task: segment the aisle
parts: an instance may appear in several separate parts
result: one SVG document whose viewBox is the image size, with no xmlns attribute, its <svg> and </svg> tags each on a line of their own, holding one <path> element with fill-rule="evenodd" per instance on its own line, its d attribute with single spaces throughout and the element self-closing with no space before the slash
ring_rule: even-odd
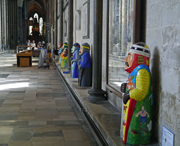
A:
<svg viewBox="0 0 180 146">
<path fill-rule="evenodd" d="M 16 67 L 16 58 L 15 54 L 6 54 L 0 57 L 0 145 L 7 146 L 5 145 L 12 146 L 95 146 L 97 145 L 88 128 L 82 117 L 78 111 L 76 107 L 69 96 L 57 74 L 55 69 L 51 66 L 49 70 L 47 69 L 38 69 L 37 64 L 37 57 L 33 62 L 33 67 Z"/>
</svg>

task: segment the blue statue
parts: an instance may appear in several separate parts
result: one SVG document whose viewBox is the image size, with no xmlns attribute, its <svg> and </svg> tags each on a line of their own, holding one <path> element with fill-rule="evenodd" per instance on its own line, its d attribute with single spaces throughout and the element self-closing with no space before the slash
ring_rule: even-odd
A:
<svg viewBox="0 0 180 146">
<path fill-rule="evenodd" d="M 79 75 L 78 82 L 79 86 L 84 87 L 91 87 L 92 85 L 92 66 L 90 54 L 89 51 L 90 53 L 90 47 L 88 43 L 84 43 L 84 45 L 83 43 L 80 49 L 79 54 L 81 58 L 80 60 L 79 71 Z"/>
<path fill-rule="evenodd" d="M 79 43 L 75 43 L 72 48 L 71 51 L 73 54 L 72 58 L 71 73 L 71 77 L 74 78 L 78 78 L 79 74 L 78 68 L 79 56 L 79 51 L 80 47 Z"/>
</svg>

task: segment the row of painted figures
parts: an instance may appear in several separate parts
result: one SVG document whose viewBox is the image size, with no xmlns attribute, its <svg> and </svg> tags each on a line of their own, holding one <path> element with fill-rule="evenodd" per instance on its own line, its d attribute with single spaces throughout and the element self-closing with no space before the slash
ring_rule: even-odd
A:
<svg viewBox="0 0 180 146">
<path fill-rule="evenodd" d="M 90 53 L 90 45 L 87 43 L 82 44 L 81 48 L 79 43 L 74 43 L 72 48 L 71 49 L 72 56 L 71 57 L 71 77 L 74 78 L 78 78 L 78 82 L 79 86 L 84 87 L 91 87 L 92 85 L 92 69 Z M 68 67 L 68 45 L 66 42 L 63 44 L 59 44 L 59 52 L 58 50 L 59 57 L 58 62 L 61 66 L 61 68 L 65 68 Z"/>
<path fill-rule="evenodd" d="M 124 83 L 121 84 L 120 90 L 123 94 L 123 101 L 124 105 L 123 114 L 122 126 L 123 134 L 123 142 L 134 145 L 141 145 L 147 144 L 151 142 L 152 130 L 152 111 L 151 111 L 153 100 L 152 93 L 151 76 L 149 66 L 150 51 L 148 46 L 142 42 L 138 42 L 140 43 L 133 44 L 129 50 L 126 59 L 124 60 L 125 64 L 125 71 L 129 72 L 128 80 Z M 88 43 L 84 43 L 81 47 L 78 43 L 75 43 L 71 50 L 73 54 L 72 59 L 71 74 L 73 78 L 78 78 L 78 82 L 80 86 L 86 87 L 91 86 L 92 82 L 91 66 L 91 60 L 89 52 L 90 52 L 90 47 Z M 68 59 L 68 45 L 69 44 L 65 43 L 60 45 L 59 56 L 59 63 L 61 63 L 61 68 L 67 67 Z"/>
</svg>

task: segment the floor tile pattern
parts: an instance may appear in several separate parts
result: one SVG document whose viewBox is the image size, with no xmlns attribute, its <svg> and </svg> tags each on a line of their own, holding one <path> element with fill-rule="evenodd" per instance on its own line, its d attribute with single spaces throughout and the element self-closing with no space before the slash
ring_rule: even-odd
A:
<svg viewBox="0 0 180 146">
<path fill-rule="evenodd" d="M 37 58 L 33 58 L 33 63 L 32 67 L 16 67 L 16 58 L 15 54 L 6 54 L 0 56 L 0 146 L 68 146 L 98 146 L 91 134 L 85 122 L 71 98 L 67 91 L 65 89 L 63 84 L 55 70 L 53 66 L 51 65 L 50 69 L 38 69 Z"/>
</svg>

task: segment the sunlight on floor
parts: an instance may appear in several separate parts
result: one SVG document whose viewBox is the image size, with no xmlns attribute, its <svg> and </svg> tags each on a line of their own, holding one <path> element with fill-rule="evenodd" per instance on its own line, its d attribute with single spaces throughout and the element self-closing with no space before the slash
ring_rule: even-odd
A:
<svg viewBox="0 0 180 146">
<path fill-rule="evenodd" d="M 0 90 L 10 89 L 14 88 L 18 88 L 29 87 L 29 82 L 21 82 L 23 83 L 18 83 L 6 84 L 0 85 Z"/>
<path fill-rule="evenodd" d="M 0 67 L 4 67 L 13 66 L 13 64 L 2 64 L 4 65 L 0 65 Z"/>
</svg>

